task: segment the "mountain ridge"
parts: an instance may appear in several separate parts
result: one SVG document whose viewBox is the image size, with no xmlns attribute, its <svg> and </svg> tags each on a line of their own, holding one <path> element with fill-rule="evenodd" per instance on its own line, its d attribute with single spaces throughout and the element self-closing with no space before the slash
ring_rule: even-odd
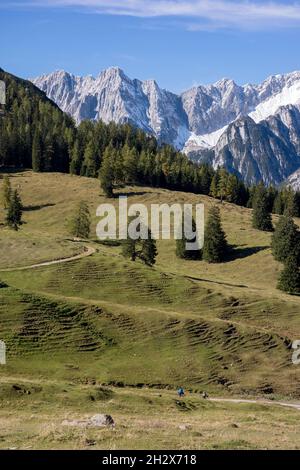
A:
<svg viewBox="0 0 300 470">
<path fill-rule="evenodd" d="M 241 86 L 231 79 L 224 78 L 210 85 L 195 86 L 179 95 L 159 87 L 155 80 L 130 79 L 120 67 L 109 67 L 95 77 L 89 75 L 82 78 L 61 70 L 31 80 L 38 87 L 64 111 L 71 115 L 78 124 L 84 119 L 99 120 L 106 122 L 129 123 L 156 137 L 159 142 L 173 145 L 196 160 L 202 161 L 207 158 L 207 153 L 214 156 L 211 162 L 215 168 L 225 155 L 222 145 L 229 127 L 235 121 L 249 116 L 260 127 L 248 126 L 248 130 L 257 131 L 267 141 L 260 149 L 269 148 L 270 165 L 262 165 L 251 177 L 245 176 L 253 162 L 263 161 L 264 155 L 260 153 L 254 156 L 253 149 L 254 135 L 245 142 L 241 136 L 239 148 L 234 142 L 229 143 L 233 160 L 246 159 L 244 174 L 240 175 L 249 185 L 261 179 L 267 183 L 279 184 L 289 176 L 288 171 L 296 171 L 299 163 L 300 147 L 300 122 L 293 126 L 293 132 L 289 133 L 286 129 L 293 120 L 300 103 L 300 71 L 270 76 L 259 85 L 248 84 Z M 229 165 L 227 158 L 228 171 L 237 172 L 236 165 Z M 276 114 L 276 119 L 268 119 Z M 258 153 L 260 146 L 255 146 Z M 283 169 L 278 168 L 278 161 Z"/>
</svg>

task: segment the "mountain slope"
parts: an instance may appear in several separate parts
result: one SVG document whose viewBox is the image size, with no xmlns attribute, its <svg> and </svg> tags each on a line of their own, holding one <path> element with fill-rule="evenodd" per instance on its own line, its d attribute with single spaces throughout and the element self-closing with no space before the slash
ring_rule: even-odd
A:
<svg viewBox="0 0 300 470">
<path fill-rule="evenodd" d="M 146 132 L 153 134 L 159 139 L 167 143 L 172 143 L 180 138 L 181 128 L 186 128 L 187 120 L 179 97 L 174 94 L 159 88 L 155 81 L 149 80 L 144 82 L 129 79 L 119 67 L 113 67 L 104 71 L 96 78 L 90 77 L 76 77 L 64 71 L 60 71 L 34 79 L 33 83 L 46 93 L 48 97 L 58 104 L 61 109 L 73 116 L 77 123 L 85 119 L 102 120 L 106 123 L 113 121 L 117 123 L 130 123 L 139 127 Z"/>
<path fill-rule="evenodd" d="M 223 166 L 229 170 L 235 172 L 241 177 L 250 185 L 262 180 L 268 185 L 273 184 L 278 185 L 284 180 L 300 166 L 299 145 L 299 138 L 296 132 L 299 123 L 300 113 L 296 108 L 292 107 L 281 108 L 278 114 L 270 117 L 266 120 L 256 124 L 252 118 L 248 116 L 237 120 L 228 127 L 222 135 L 214 149 L 210 161 L 214 167 Z M 287 125 L 282 121 L 286 121 Z"/>
<path fill-rule="evenodd" d="M 59 171 L 68 171 L 69 165 L 69 157 L 67 149 L 67 133 L 74 129 L 74 124 L 71 118 L 60 110 L 58 106 L 47 97 L 45 93 L 28 81 L 19 78 L 0 69 L 0 80 L 4 81 L 6 86 L 6 104 L 0 120 L 0 166 L 7 166 L 32 167 L 32 151 L 34 140 L 44 158 L 45 166 L 36 160 L 35 162 L 37 170 L 53 169 Z"/>
<path fill-rule="evenodd" d="M 194 135 L 200 138 L 221 130 L 239 117 L 250 114 L 256 123 L 277 112 L 278 107 L 297 103 L 300 99 L 300 72 L 295 72 L 285 75 L 278 75 L 270 77 L 260 85 L 251 85 L 239 86 L 233 80 L 225 79 L 219 81 L 212 85 L 194 87 L 178 96 L 160 88 L 154 80 L 141 81 L 136 79 L 131 81 L 119 67 L 110 67 L 95 78 L 91 76 L 77 77 L 64 71 L 59 71 L 33 79 L 33 83 L 40 88 L 65 111 L 72 115 L 79 122 L 84 119 L 101 119 L 107 122 L 111 121 L 120 122 L 129 121 L 147 131 L 155 134 L 157 138 L 163 137 L 167 143 L 177 143 L 178 147 L 187 143 L 190 137 Z M 210 143 L 205 146 L 213 146 L 217 140 L 211 139 Z"/>
<path fill-rule="evenodd" d="M 279 184 L 298 168 L 300 151 L 300 116 L 297 106 L 300 101 L 300 72 L 294 72 L 289 74 L 272 76 L 259 85 L 238 86 L 233 80 L 223 79 L 212 85 L 194 87 L 179 96 L 161 89 L 154 80 L 143 81 L 128 78 L 120 68 L 113 67 L 104 71 L 97 77 L 76 77 L 63 71 L 56 72 L 36 78 L 32 81 L 65 111 L 74 117 L 77 122 L 87 119 L 121 123 L 128 122 L 155 136 L 159 142 L 172 144 L 198 160 L 207 160 L 208 156 L 215 167 L 223 162 L 229 171 L 238 172 L 247 183 L 258 182 L 261 178 L 267 183 Z M 241 121 L 246 115 L 252 120 L 245 120 L 247 140 L 241 135 L 237 142 L 235 129 L 242 129 Z M 263 140 L 259 143 L 254 141 L 258 137 Z"/>
</svg>

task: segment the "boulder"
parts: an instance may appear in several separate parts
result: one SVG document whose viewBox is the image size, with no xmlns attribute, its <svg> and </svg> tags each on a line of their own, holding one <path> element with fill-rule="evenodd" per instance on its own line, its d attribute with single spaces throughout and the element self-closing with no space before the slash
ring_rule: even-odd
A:
<svg viewBox="0 0 300 470">
<path fill-rule="evenodd" d="M 115 424 L 113 419 L 110 415 L 102 414 L 96 414 L 89 419 L 89 422 L 88 426 L 93 427 L 101 427 L 110 426 L 114 427 Z"/>
</svg>

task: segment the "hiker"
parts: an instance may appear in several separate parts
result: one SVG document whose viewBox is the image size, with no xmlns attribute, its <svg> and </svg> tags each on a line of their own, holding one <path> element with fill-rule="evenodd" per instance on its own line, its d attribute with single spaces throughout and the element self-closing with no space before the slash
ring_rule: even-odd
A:
<svg viewBox="0 0 300 470">
<path fill-rule="evenodd" d="M 202 394 L 202 398 L 204 399 L 208 399 L 208 395 L 207 392 L 203 391 Z"/>
<path fill-rule="evenodd" d="M 185 393 L 183 387 L 179 387 L 178 391 L 177 392 L 179 397 L 181 398 L 183 397 Z"/>
</svg>

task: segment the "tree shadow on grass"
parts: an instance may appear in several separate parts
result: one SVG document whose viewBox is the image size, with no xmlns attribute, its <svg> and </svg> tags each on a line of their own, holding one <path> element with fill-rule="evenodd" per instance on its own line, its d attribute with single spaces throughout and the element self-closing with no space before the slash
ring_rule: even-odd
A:
<svg viewBox="0 0 300 470">
<path fill-rule="evenodd" d="M 224 261 L 227 262 L 233 261 L 237 259 L 243 259 L 253 255 L 270 248 L 269 246 L 243 247 L 234 245 L 230 245 L 228 251 L 228 252 Z"/>
<path fill-rule="evenodd" d="M 40 210 L 47 207 L 52 207 L 56 205 L 52 203 L 47 203 L 49 204 L 33 205 L 23 207 L 23 211 L 26 212 Z"/>
<path fill-rule="evenodd" d="M 126 196 L 129 197 L 138 196 L 142 196 L 148 194 L 153 194 L 153 192 L 145 191 L 129 191 L 127 192 L 118 192 L 114 193 L 114 198 L 122 197 Z"/>
</svg>

